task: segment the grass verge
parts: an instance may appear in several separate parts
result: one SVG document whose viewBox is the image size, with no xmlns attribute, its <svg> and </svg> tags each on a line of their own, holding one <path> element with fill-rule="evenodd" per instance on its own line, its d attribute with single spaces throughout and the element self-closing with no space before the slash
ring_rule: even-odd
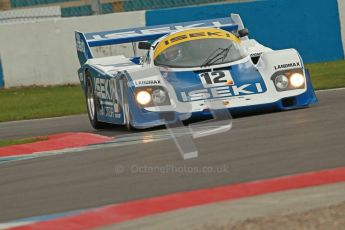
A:
<svg viewBox="0 0 345 230">
<path fill-rule="evenodd" d="M 85 113 L 86 111 L 85 100 L 80 86 L 70 86 L 38 87 L 5 89 L 0 89 L 0 122 L 5 121 L 52 117 L 77 114 Z M 328 89 L 332 88 L 345 87 L 345 60 L 340 61 L 321 63 L 307 64 L 307 68 L 310 70 L 312 82 L 315 89 Z"/>
<path fill-rule="evenodd" d="M 307 64 L 306 66 L 310 71 L 312 82 L 315 89 L 327 89 L 345 87 L 345 61 L 343 60 L 341 61 L 319 63 Z"/>
<path fill-rule="evenodd" d="M 4 89 L 0 90 L 0 122 L 5 121 L 29 119 L 51 117 L 78 114 L 86 112 L 85 100 L 80 86 L 72 86 L 67 86 L 41 87 L 20 88 Z"/>
<path fill-rule="evenodd" d="M 12 146 L 13 145 L 25 144 L 32 143 L 40 141 L 48 140 L 48 138 L 44 137 L 36 137 L 34 138 L 29 138 L 14 140 L 0 140 L 0 147 Z"/>
</svg>

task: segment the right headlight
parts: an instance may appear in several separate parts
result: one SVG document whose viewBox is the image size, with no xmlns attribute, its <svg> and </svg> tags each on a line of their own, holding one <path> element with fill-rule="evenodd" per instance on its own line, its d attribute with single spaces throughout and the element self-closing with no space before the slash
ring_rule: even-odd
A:
<svg viewBox="0 0 345 230">
<path fill-rule="evenodd" d="M 272 75 L 271 79 L 273 82 L 275 87 L 278 92 L 290 90 L 301 89 L 305 87 L 306 79 L 304 75 L 303 69 L 292 69 L 290 70 L 277 72 Z"/>
<path fill-rule="evenodd" d="M 153 89 L 152 96 L 152 100 L 154 104 L 155 105 L 159 105 L 164 103 L 167 98 L 167 94 L 164 90 L 160 89 L 155 89 L 154 91 Z"/>
</svg>

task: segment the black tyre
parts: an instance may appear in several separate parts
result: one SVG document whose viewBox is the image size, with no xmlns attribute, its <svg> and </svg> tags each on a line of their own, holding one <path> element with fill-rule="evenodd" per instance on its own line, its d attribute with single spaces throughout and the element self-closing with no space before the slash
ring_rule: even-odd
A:
<svg viewBox="0 0 345 230">
<path fill-rule="evenodd" d="M 97 100 L 96 96 L 94 92 L 94 89 L 92 80 L 88 73 L 86 75 L 86 102 L 88 114 L 89 119 L 91 124 L 94 129 L 101 129 L 106 127 L 107 126 L 106 123 L 100 122 L 97 119 L 97 105 L 96 107 Z"/>
</svg>

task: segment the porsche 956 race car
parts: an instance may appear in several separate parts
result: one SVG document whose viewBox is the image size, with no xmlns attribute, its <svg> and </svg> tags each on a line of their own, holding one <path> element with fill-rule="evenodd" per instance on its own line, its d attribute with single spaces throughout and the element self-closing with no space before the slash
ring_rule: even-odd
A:
<svg viewBox="0 0 345 230">
<path fill-rule="evenodd" d="M 286 110 L 304 107 L 317 102 L 308 71 L 305 68 L 300 55 L 295 49 L 273 50 L 248 37 L 248 31 L 244 26 L 239 15 L 231 14 L 230 18 L 222 18 L 149 27 L 137 28 L 91 33 L 75 32 L 77 53 L 81 66 L 78 72 L 79 79 L 85 94 L 88 113 L 91 124 L 95 129 L 102 128 L 106 123 L 125 125 L 129 128 L 133 127 L 141 129 L 162 125 L 177 119 L 185 120 L 193 116 L 206 116 L 210 114 L 209 101 L 221 101 L 225 108 L 232 113 L 251 110 L 256 111 L 268 109 Z M 122 55 L 94 58 L 91 47 L 121 44 L 124 43 L 133 43 L 134 57 L 126 57 Z M 136 47 L 145 50 L 146 54 L 142 56 L 136 55 Z"/>
</svg>

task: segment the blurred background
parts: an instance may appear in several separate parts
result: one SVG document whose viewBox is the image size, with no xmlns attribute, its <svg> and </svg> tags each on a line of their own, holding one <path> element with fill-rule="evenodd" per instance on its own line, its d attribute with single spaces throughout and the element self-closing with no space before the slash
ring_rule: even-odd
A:
<svg viewBox="0 0 345 230">
<path fill-rule="evenodd" d="M 40 221 L 71 214 L 89 208 L 175 193 L 188 191 L 186 202 L 192 205 L 191 196 L 206 202 L 206 197 L 216 202 L 218 193 L 200 194 L 200 189 L 217 186 L 236 185 L 234 190 L 225 190 L 229 194 L 260 194 L 264 191 L 279 191 L 271 182 L 286 188 L 297 188 L 297 184 L 308 186 L 344 181 L 345 175 L 344 141 L 345 97 L 345 0 L 126 0 L 0 0 L 0 159 L 0 230 L 1 222 L 22 219 L 20 223 L 35 221 L 34 216 Z M 249 38 L 275 50 L 294 48 L 299 52 L 311 74 L 311 80 L 320 103 L 307 109 L 245 117 L 236 120 L 230 132 L 194 140 L 200 151 L 200 157 L 185 162 L 177 153 L 177 149 L 173 142 L 149 142 L 169 136 L 163 128 L 146 132 L 128 132 L 123 126 L 96 131 L 91 128 L 86 111 L 84 91 L 80 87 L 77 71 L 80 66 L 76 52 L 75 31 L 92 32 L 158 25 L 170 23 L 229 17 L 231 13 L 239 14 L 249 31 Z M 315 186 L 305 190 L 299 189 L 290 193 L 276 193 L 236 203 L 210 204 L 209 209 L 198 206 L 202 212 L 196 214 L 189 209 L 158 219 L 150 219 L 160 229 L 179 224 L 203 224 L 201 229 L 257 229 L 311 229 L 345 229 L 345 183 L 326 186 Z M 80 151 L 74 149 L 66 150 L 66 155 L 53 156 L 56 152 L 13 156 L 17 152 L 24 153 L 18 144 L 30 144 L 44 148 L 48 145 L 34 142 L 50 141 L 51 133 L 62 138 L 49 143 L 55 147 L 73 146 L 64 138 L 71 136 L 77 142 L 96 137 L 111 141 L 98 148 L 94 146 Z M 225 173 L 204 174 L 184 172 L 133 173 L 132 166 L 166 168 L 171 165 L 180 168 L 216 168 L 220 166 L 229 166 L 229 171 Z M 92 50 L 96 57 L 122 54 L 128 57 L 134 55 L 131 43 L 112 46 L 97 47 Z M 93 218 L 87 215 L 86 224 L 118 217 L 136 215 L 150 206 L 130 209 L 117 205 L 121 212 L 112 216 L 101 211 L 102 218 Z M 123 229 L 135 229 L 151 225 L 143 218 L 143 222 L 131 222 Z M 247 222 L 235 228 L 226 224 L 230 217 Z M 282 180 L 274 179 L 267 183 L 261 184 L 255 181 L 282 176 Z M 288 179 L 292 174 L 326 170 L 319 173 L 310 173 Z M 81 219 L 77 219 L 77 224 L 68 225 L 80 229 Z M 237 183 L 251 182 L 255 189 Z M 165 205 L 153 206 L 155 212 Z M 190 194 L 194 190 L 199 191 L 196 196 Z M 252 219 L 257 215 L 262 215 L 262 219 Z M 290 214 L 282 216 L 285 210 Z M 11 160 L 21 160 L 18 164 Z M 336 171 L 332 171 L 337 167 L 343 167 Z M 36 160 L 30 157 L 43 157 Z"/>
<path fill-rule="evenodd" d="M 7 19 L 5 17 L 1 20 L 13 21 L 24 20 L 29 20 L 33 18 L 54 17 L 64 17 L 87 16 L 97 14 L 103 14 L 119 12 L 133 11 L 153 9 L 157 9 L 205 4 L 223 2 L 241 2 L 241 0 L 230 0 L 226 1 L 222 0 L 0 0 L 0 9 L 3 10 L 17 9 L 26 10 L 26 14 L 21 15 L 12 10 L 12 15 L 9 15 Z"/>
<path fill-rule="evenodd" d="M 0 88 L 16 87 L 36 85 L 51 85 L 78 84 L 76 72 L 79 66 L 75 50 L 74 31 L 90 32 L 156 25 L 178 22 L 227 17 L 232 13 L 240 14 L 245 25 L 249 29 L 250 37 L 269 47 L 276 49 L 296 48 L 306 63 L 333 61 L 344 59 L 345 30 L 345 0 L 316 1 L 308 0 L 266 0 L 260 1 L 230 0 L 226 1 L 218 0 L 0 0 Z M 133 51 L 131 45 L 122 44 L 117 46 L 96 48 L 94 52 L 96 56 L 105 56 L 121 54 L 132 57 Z"/>
</svg>

